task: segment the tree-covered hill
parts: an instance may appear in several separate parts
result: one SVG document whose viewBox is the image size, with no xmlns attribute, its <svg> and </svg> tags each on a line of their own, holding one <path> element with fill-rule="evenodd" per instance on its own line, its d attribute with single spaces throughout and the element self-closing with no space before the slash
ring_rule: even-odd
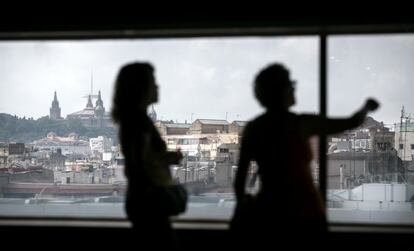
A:
<svg viewBox="0 0 414 251">
<path fill-rule="evenodd" d="M 0 142 L 21 142 L 28 143 L 38 139 L 44 138 L 49 132 L 53 132 L 60 136 L 66 136 L 72 132 L 76 133 L 80 136 L 90 137 L 105 136 L 112 138 L 117 143 L 117 129 L 108 127 L 106 128 L 88 128 L 82 125 L 80 121 L 76 120 L 51 120 L 48 116 L 42 117 L 36 120 L 24 117 L 22 118 L 8 114 L 0 113 Z"/>
</svg>

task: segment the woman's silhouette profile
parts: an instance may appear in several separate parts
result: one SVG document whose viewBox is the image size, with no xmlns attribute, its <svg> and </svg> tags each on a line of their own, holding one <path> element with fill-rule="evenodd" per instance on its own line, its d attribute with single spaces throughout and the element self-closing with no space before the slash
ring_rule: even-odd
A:
<svg viewBox="0 0 414 251">
<path fill-rule="evenodd" d="M 245 234 L 247 238 L 237 238 L 243 241 L 247 239 L 256 245 L 266 247 L 275 242 L 274 228 L 287 235 L 296 234 L 307 235 L 317 233 L 323 233 L 326 229 L 326 221 L 324 204 L 321 195 L 313 183 L 310 167 L 312 156 L 309 141 L 310 137 L 320 134 L 330 134 L 353 128 L 363 123 L 367 113 L 378 108 L 378 102 L 369 99 L 364 106 L 350 118 L 340 119 L 323 118 L 317 115 L 301 115 L 289 112 L 289 108 L 295 103 L 294 92 L 294 82 L 290 78 L 288 70 L 282 64 L 272 64 L 259 72 L 255 79 L 254 88 L 255 95 L 259 102 L 266 109 L 264 113 L 248 123 L 243 134 L 239 163 L 235 183 L 235 188 L 237 203 L 232 223 L 232 228 L 237 237 Z M 257 161 L 260 184 L 260 189 L 255 197 L 246 196 L 245 185 L 250 161 Z M 250 205 L 248 210 L 246 204 Z"/>
<path fill-rule="evenodd" d="M 126 213 L 137 234 L 135 237 L 142 247 L 164 247 L 174 250 L 177 246 L 175 235 L 172 229 L 169 217 L 160 206 L 159 199 L 149 195 L 148 191 L 156 187 L 171 185 L 172 179 L 168 165 L 179 163 L 182 157 L 181 152 L 168 152 L 164 142 L 147 114 L 147 109 L 149 105 L 158 101 L 158 88 L 155 81 L 154 70 L 151 64 L 138 62 L 125 65 L 120 70 L 117 76 L 113 104 L 112 116 L 115 122 L 119 124 L 119 134 L 122 151 L 125 158 L 125 174 L 128 180 L 126 204 Z"/>
</svg>

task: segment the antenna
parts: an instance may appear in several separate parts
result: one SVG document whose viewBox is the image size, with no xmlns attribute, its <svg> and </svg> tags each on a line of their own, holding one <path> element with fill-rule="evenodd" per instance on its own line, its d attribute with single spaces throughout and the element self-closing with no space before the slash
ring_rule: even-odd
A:
<svg viewBox="0 0 414 251">
<path fill-rule="evenodd" d="M 404 112 L 404 106 L 402 106 L 400 121 L 400 126 L 399 143 L 398 150 L 400 153 L 400 158 L 404 159 L 403 158 L 404 152 L 403 147 L 401 147 L 402 141 L 402 134 L 403 126 L 402 122 L 403 124 Z"/>
<path fill-rule="evenodd" d="M 90 86 L 91 84 L 90 94 L 86 94 L 88 95 L 81 97 L 84 98 L 89 98 L 90 96 L 91 100 L 93 98 L 98 98 L 98 95 L 94 95 L 93 92 L 93 70 L 91 70 L 91 79 Z"/>
<path fill-rule="evenodd" d="M 91 70 L 91 93 L 89 94 L 93 95 L 93 70 Z"/>
</svg>

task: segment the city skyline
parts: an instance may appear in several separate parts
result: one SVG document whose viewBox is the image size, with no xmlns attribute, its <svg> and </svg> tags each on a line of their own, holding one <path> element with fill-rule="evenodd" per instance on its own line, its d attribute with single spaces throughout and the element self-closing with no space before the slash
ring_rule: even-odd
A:
<svg viewBox="0 0 414 251">
<path fill-rule="evenodd" d="M 4 91 L 0 95 L 0 112 L 25 117 L 37 118 L 48 115 L 55 90 L 57 93 L 63 117 L 84 108 L 87 100 L 81 98 L 90 93 L 91 72 L 93 72 L 93 92 L 101 91 L 106 111 L 110 111 L 112 98 L 113 84 L 119 68 L 126 63 L 136 61 L 150 61 L 155 67 L 155 73 L 160 93 L 160 100 L 155 106 L 159 119 L 183 122 L 198 118 L 225 119 L 229 121 L 238 120 L 249 120 L 260 114 L 263 110 L 254 98 L 252 84 L 255 74 L 271 62 L 282 62 L 290 70 L 292 78 L 298 81 L 296 92 L 297 103 L 292 110 L 296 112 L 317 113 L 319 109 L 318 40 L 314 35 L 302 37 L 279 37 L 213 38 L 125 40 L 51 41 L 9 41 L 0 43 L 0 55 L 8 60 L 0 61 L 1 87 Z M 409 113 L 414 110 L 414 100 L 410 97 L 409 86 L 414 73 L 410 70 L 414 64 L 414 36 L 410 35 L 334 36 L 329 39 L 328 56 L 328 116 L 347 116 L 361 107 L 366 97 L 375 97 L 383 105 L 371 116 L 387 124 L 399 123 L 402 105 Z"/>
</svg>

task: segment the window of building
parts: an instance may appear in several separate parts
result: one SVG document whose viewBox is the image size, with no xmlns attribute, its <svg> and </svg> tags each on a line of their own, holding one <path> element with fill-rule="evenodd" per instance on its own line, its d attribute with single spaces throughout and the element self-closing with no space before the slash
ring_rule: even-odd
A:
<svg viewBox="0 0 414 251">
<path fill-rule="evenodd" d="M 229 149 L 224 148 L 220 148 L 219 152 L 222 153 L 228 153 L 229 151 Z"/>
</svg>

